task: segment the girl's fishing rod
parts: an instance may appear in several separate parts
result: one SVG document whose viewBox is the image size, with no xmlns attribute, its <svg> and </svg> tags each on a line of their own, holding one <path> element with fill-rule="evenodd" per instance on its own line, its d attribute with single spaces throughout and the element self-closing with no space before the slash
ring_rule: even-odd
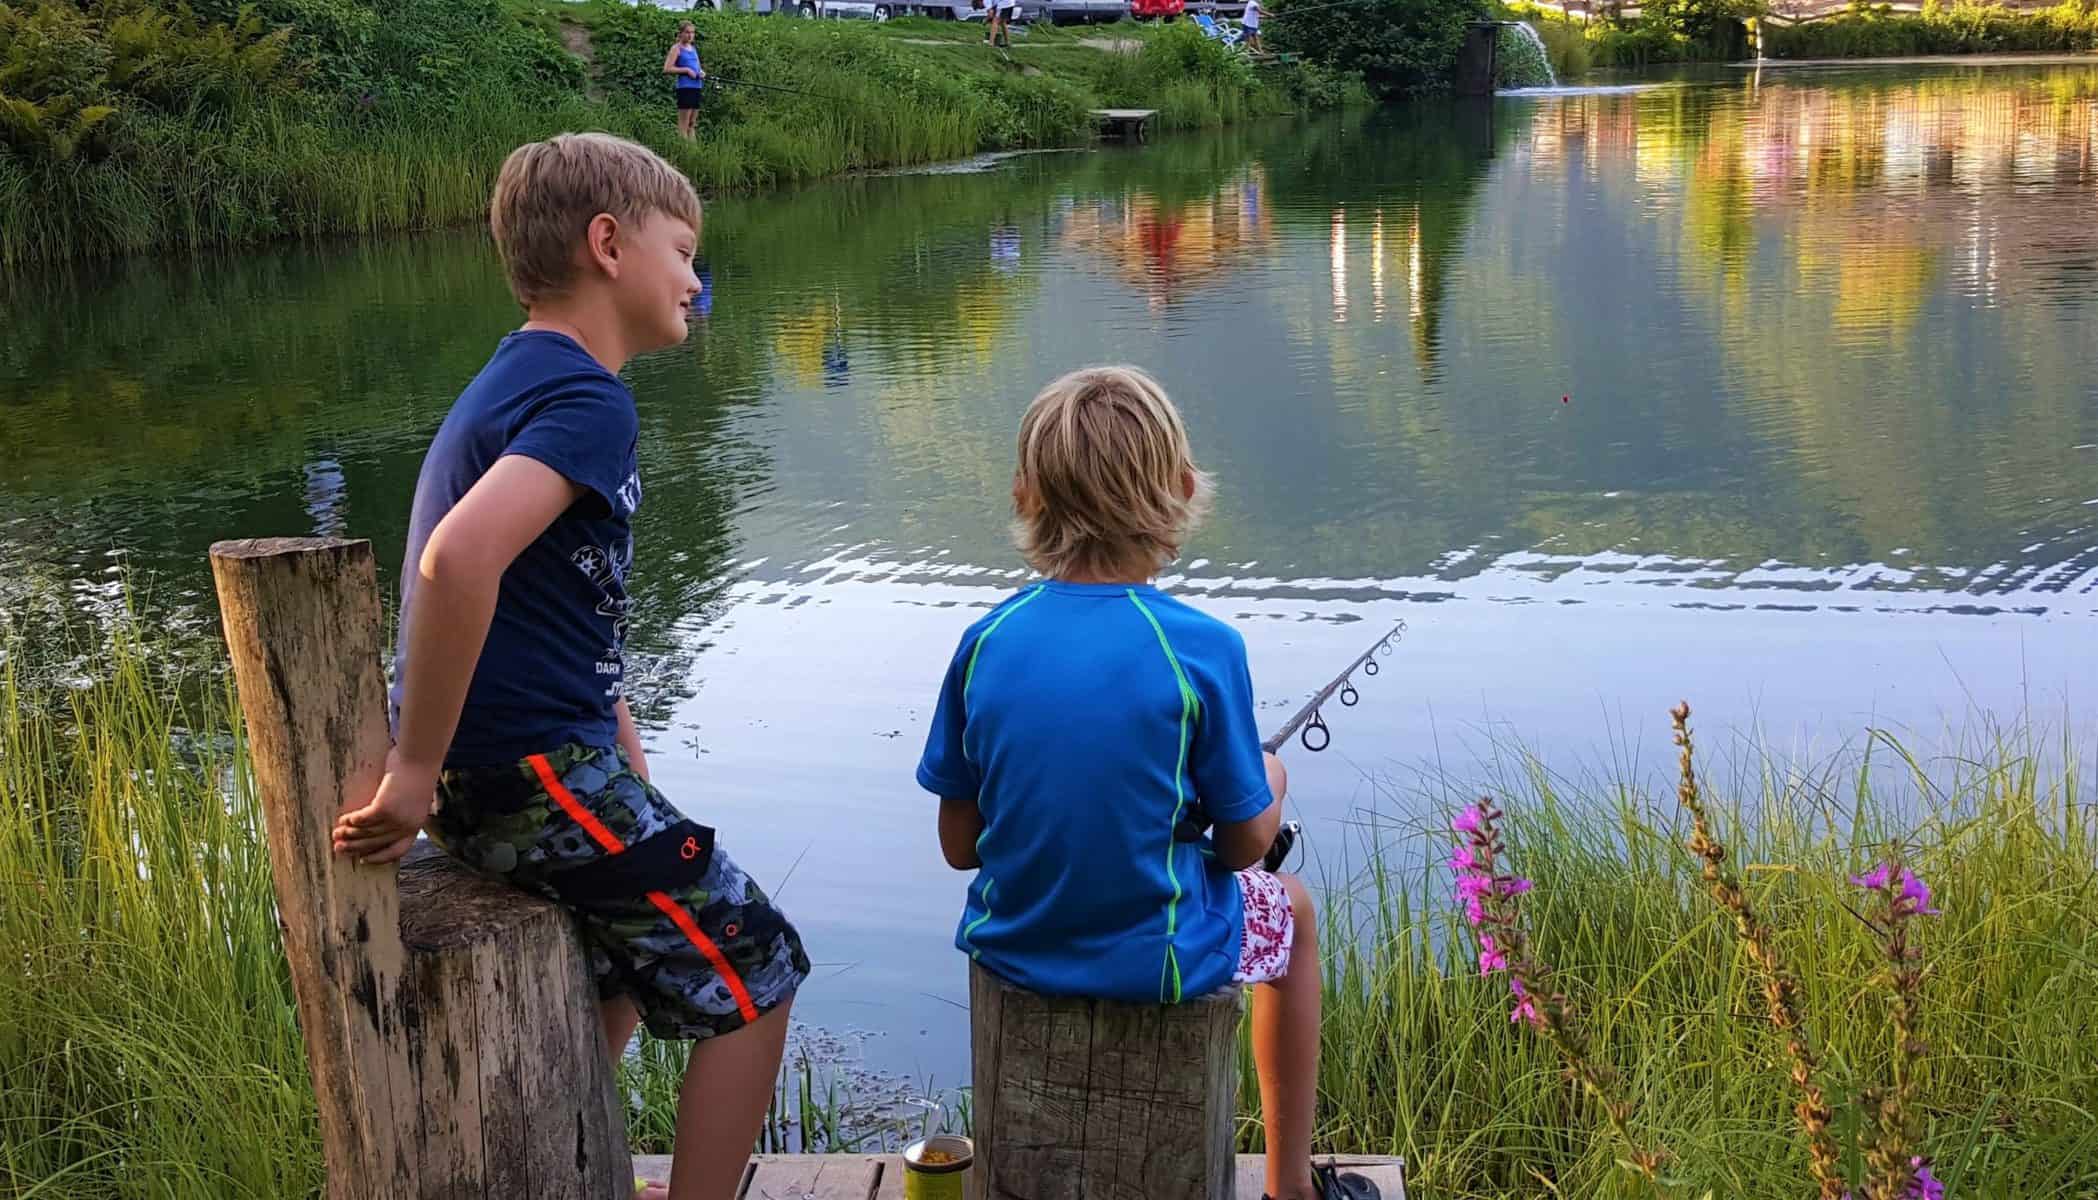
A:
<svg viewBox="0 0 2098 1200">
<path fill-rule="evenodd" d="M 1367 0 L 1329 0 L 1323 3 L 1304 5 L 1287 4 L 1285 0 L 1285 4 L 1267 15 L 1278 20 L 1288 16 L 1338 7 L 1363 5 Z M 1262 10 L 1266 12 L 1264 5 Z"/>
<path fill-rule="evenodd" d="M 1351 677 L 1358 668 L 1371 677 L 1378 674 L 1380 669 L 1374 659 L 1381 653 L 1387 656 L 1392 653 L 1392 642 L 1406 629 L 1402 620 L 1374 643 L 1335 677 L 1262 744 L 1263 751 L 1274 753 L 1293 735 L 1302 731 L 1301 741 L 1306 751 L 1319 752 L 1330 746 L 1331 734 L 1320 713 L 1322 705 L 1337 692 L 1343 707 L 1354 707 L 1359 701 L 1359 693 L 1352 684 Z M 1314 733 L 1319 739 L 1314 743 Z"/>
<path fill-rule="evenodd" d="M 710 72 L 703 77 L 707 80 L 734 86 L 749 87 L 798 95 L 844 105 L 855 103 L 842 98 L 780 85 L 761 83 L 717 74 Z"/>
<path fill-rule="evenodd" d="M 1322 705 L 1337 694 L 1343 707 L 1354 707 L 1361 698 L 1351 679 L 1357 670 L 1372 677 L 1381 671 L 1376 659 L 1393 653 L 1393 642 L 1407 628 L 1401 620 L 1343 669 L 1261 744 L 1264 752 L 1275 753 L 1295 734 L 1308 752 L 1323 752 L 1331 743 L 1331 733 L 1322 716 Z M 1261 862 L 1266 871 L 1275 872 L 1287 857 L 1302 829 L 1299 823 L 1293 820 L 1284 822 Z M 1176 841 L 1198 841 L 1207 830 L 1207 822 L 1185 817 L 1175 830 Z"/>
</svg>

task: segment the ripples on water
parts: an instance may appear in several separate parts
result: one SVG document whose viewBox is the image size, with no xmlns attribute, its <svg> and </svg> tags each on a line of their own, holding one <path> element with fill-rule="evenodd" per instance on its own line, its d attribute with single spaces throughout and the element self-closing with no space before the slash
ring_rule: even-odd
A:
<svg viewBox="0 0 2098 1200">
<path fill-rule="evenodd" d="M 937 681 L 961 626 L 1022 578 L 1004 535 L 1014 427 L 1031 393 L 1062 368 L 1109 359 L 1153 367 L 1184 406 L 1200 453 L 1223 483 L 1216 513 L 1168 584 L 1245 630 L 1264 708 L 1274 721 L 1391 618 L 1411 626 L 1391 669 L 1335 724 L 1335 751 L 1294 768 L 1314 852 L 1336 861 L 1352 836 L 1340 819 L 1372 799 L 1362 769 L 1433 761 L 1459 775 L 1492 738 L 1518 734 L 1557 765 L 1650 763 L 1665 754 L 1664 706 L 1687 693 L 1710 731 L 1760 729 L 1782 746 L 1822 747 L 1870 722 L 1927 731 L 1973 710 L 2033 710 L 2088 731 L 2098 660 L 2098 67 L 1746 72 L 1244 130 L 1124 152 L 1028 156 L 903 178 L 870 178 L 711 205 L 704 253 L 710 300 L 688 346 L 634 365 L 645 430 L 635 671 L 663 780 L 783 893 L 825 965 L 802 1016 L 899 1030 L 885 1065 L 955 1079 L 964 1053 L 947 1005 L 964 987 L 945 939 L 962 891 L 931 854 L 931 807 L 909 778 Z M 391 573 L 421 450 L 452 397 L 515 317 L 482 233 L 86 269 L 9 285 L 0 354 L 0 576 L 9 590 L 70 579 L 106 601 L 111 550 L 158 575 L 155 596 L 209 608 L 203 550 L 214 537 L 340 531 L 374 538 Z"/>
</svg>

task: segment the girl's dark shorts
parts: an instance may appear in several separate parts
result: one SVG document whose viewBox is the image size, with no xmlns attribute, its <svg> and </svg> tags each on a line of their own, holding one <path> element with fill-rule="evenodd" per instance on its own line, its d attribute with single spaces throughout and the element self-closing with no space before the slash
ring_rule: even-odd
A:
<svg viewBox="0 0 2098 1200">
<path fill-rule="evenodd" d="M 700 88 L 675 88 L 677 110 L 697 110 L 701 108 L 701 100 L 704 90 Z"/>
</svg>

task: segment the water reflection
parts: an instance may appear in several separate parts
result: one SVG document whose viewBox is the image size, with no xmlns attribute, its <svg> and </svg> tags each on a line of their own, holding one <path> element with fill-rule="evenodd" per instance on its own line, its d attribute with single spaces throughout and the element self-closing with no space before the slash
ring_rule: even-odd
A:
<svg viewBox="0 0 2098 1200">
<path fill-rule="evenodd" d="M 2053 706 L 2088 724 L 2098 574 L 2098 68 L 1736 74 L 1632 92 L 1538 96 L 1234 131 L 1131 151 L 1015 158 L 980 172 L 869 178 L 710 206 L 702 293 L 687 346 L 634 364 L 649 498 L 637 518 L 633 692 L 654 732 L 658 779 L 703 808 L 799 919 L 825 969 L 805 1004 L 812 1019 L 900 1031 L 890 1064 L 952 1080 L 964 1050 L 937 1035 L 962 980 L 943 939 L 960 886 L 936 869 L 909 765 L 955 632 L 1019 575 L 1005 527 L 1014 427 L 1041 382 L 1081 362 L 1124 359 L 1153 366 L 1183 406 L 1220 501 L 1170 586 L 1245 630 L 1264 707 L 1278 715 L 1357 648 L 1363 622 L 1410 622 L 1389 695 L 1348 715 L 1332 755 L 1292 768 L 1314 846 L 1336 854 L 1364 787 L 1357 764 L 1457 754 L 1456 724 L 1519 730 L 1551 754 L 1613 745 L 1620 713 L 1643 722 L 1688 691 L 1712 730 L 1772 722 L 1807 740 L 1872 722 L 1927 722 L 1950 704 Z M 482 232 L 93 268 L 6 284 L 0 383 L 0 594 L 32 572 L 105 594 L 113 546 L 209 611 L 204 549 L 216 537 L 339 530 L 372 538 L 391 573 L 421 451 L 453 396 L 516 316 Z"/>
</svg>

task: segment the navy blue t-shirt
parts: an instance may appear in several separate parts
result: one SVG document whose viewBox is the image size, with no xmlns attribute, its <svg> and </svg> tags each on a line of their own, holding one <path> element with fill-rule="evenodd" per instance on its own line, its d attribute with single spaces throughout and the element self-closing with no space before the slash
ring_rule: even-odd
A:
<svg viewBox="0 0 2098 1200">
<path fill-rule="evenodd" d="M 626 581 L 632 558 L 631 517 L 642 499 L 637 464 L 638 416 L 631 391 L 565 334 L 524 330 L 507 336 L 449 411 L 425 457 L 416 487 L 402 579 L 402 629 L 413 610 L 419 562 L 428 538 L 447 513 L 502 456 L 523 455 L 545 464 L 585 490 L 585 495 L 526 547 L 501 577 L 495 612 L 446 761 L 448 767 L 497 765 L 574 743 L 613 745 L 623 681 L 623 644 L 629 605 Z M 396 652 L 405 679 L 406 636 Z M 392 699 L 397 724 L 400 700 L 398 681 Z"/>
<path fill-rule="evenodd" d="M 1234 873 L 1215 859 L 1211 842 L 1176 842 L 1178 821 L 1197 814 L 1214 823 L 1238 823 L 1260 815 L 1271 803 L 1244 645 L 1236 630 L 1148 586 L 1047 581 L 1025 587 L 967 630 L 948 669 L 916 779 L 941 798 L 976 800 L 986 823 L 977 848 L 983 866 L 969 888 L 955 943 L 989 970 L 1034 992 L 1171 1004 L 1229 985 L 1239 957 L 1244 912 Z"/>
</svg>

